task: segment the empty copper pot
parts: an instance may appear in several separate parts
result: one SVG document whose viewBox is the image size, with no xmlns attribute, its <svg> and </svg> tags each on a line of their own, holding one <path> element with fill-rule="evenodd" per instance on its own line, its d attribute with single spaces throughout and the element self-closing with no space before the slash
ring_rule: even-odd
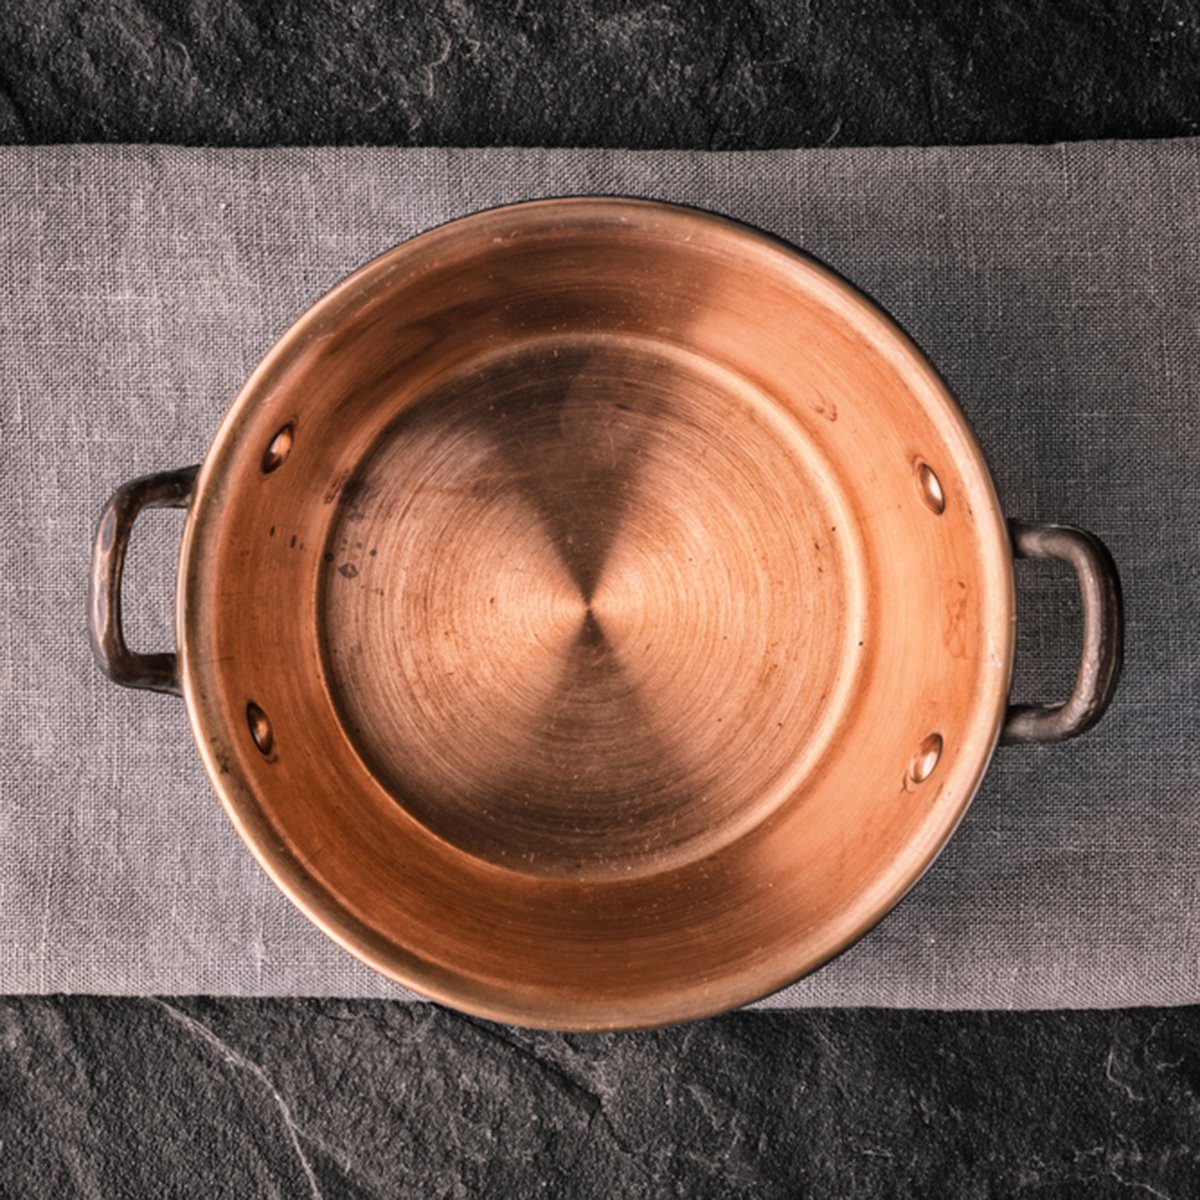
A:
<svg viewBox="0 0 1200 1200">
<path fill-rule="evenodd" d="M 323 930 L 380 972 L 436 1000 L 501 1021 L 586 1030 L 680 1021 L 742 1005 L 815 969 L 877 922 L 933 860 L 973 796 L 997 741 L 1055 741 L 1085 730 L 1108 705 L 1121 661 L 1117 574 L 1101 544 L 1078 529 L 1006 525 L 982 456 L 960 409 L 924 356 L 877 306 L 824 266 L 768 236 L 708 213 L 631 199 L 579 198 L 524 204 L 478 214 L 423 234 L 364 267 L 306 312 L 256 369 L 224 420 L 203 466 L 140 480 L 119 490 L 101 519 L 93 567 L 92 634 L 101 667 L 121 684 L 182 693 L 208 773 L 238 831 L 280 888 Z M 1014 625 L 1013 554 L 1064 558 L 1078 570 L 1086 630 L 1078 685 L 1064 705 L 1008 708 Z M 175 654 L 131 654 L 121 636 L 119 597 L 125 544 L 138 511 L 153 504 L 189 507 L 179 562 Z"/>
</svg>

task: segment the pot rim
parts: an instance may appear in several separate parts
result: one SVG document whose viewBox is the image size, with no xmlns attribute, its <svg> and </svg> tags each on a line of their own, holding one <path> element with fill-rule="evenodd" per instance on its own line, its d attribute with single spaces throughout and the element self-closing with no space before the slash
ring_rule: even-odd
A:
<svg viewBox="0 0 1200 1200">
<path fill-rule="evenodd" d="M 779 237 L 736 219 L 698 207 L 633 196 L 576 194 L 495 206 L 443 222 L 396 245 L 352 272 L 320 297 L 274 343 L 248 377 L 222 419 L 204 457 L 183 532 L 175 600 L 175 622 L 183 694 L 193 736 L 211 782 L 231 822 L 268 876 L 303 914 L 336 943 L 386 978 L 424 997 L 478 1017 L 528 1027 L 580 1031 L 600 1031 L 651 1028 L 717 1015 L 765 998 L 810 975 L 853 946 L 906 896 L 938 857 L 964 817 L 991 762 L 1004 723 L 1015 645 L 1015 586 L 1009 535 L 986 459 L 965 414 L 944 379 L 910 335 L 886 310 L 827 264 Z M 958 464 L 977 481 L 989 503 L 972 511 L 985 556 L 996 555 L 1005 594 L 997 599 L 1008 619 L 995 631 L 999 673 L 986 747 L 959 802 L 925 858 L 874 902 L 864 916 L 800 966 L 781 971 L 744 972 L 710 992 L 665 992 L 637 1018 L 579 1020 L 538 1006 L 521 1005 L 485 984 L 454 988 L 443 971 L 411 954 L 401 956 L 336 901 L 281 844 L 259 812 L 251 789 L 236 774 L 218 748 L 227 721 L 205 696 L 192 661 L 190 611 L 199 582 L 193 555 L 199 527 L 218 509 L 221 478 L 262 389 L 314 338 L 400 266 L 408 255 L 453 230 L 458 232 L 508 213 L 597 208 L 680 218 L 732 232 L 753 249 L 768 250 L 823 278 L 842 304 L 878 329 L 880 347 L 902 358 L 923 380 L 971 461 Z"/>
</svg>

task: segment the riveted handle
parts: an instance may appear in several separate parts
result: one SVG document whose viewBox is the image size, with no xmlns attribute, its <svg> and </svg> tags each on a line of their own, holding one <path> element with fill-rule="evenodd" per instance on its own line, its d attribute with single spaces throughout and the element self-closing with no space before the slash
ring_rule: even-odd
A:
<svg viewBox="0 0 1200 1200">
<path fill-rule="evenodd" d="M 1010 532 L 1015 558 L 1054 558 L 1069 563 L 1076 572 L 1082 596 L 1083 642 L 1080 667 L 1072 695 L 1064 702 L 1039 705 L 1012 705 L 1008 711 L 1000 739 L 1004 743 L 1044 743 L 1064 741 L 1087 731 L 1102 717 L 1112 699 L 1122 667 L 1123 641 L 1123 620 L 1119 577 L 1113 558 L 1100 540 L 1092 534 L 1072 526 L 1027 524 L 1011 521 Z"/>
<path fill-rule="evenodd" d="M 138 515 L 146 508 L 187 508 L 199 468 L 194 466 L 139 478 L 118 488 L 101 514 L 92 554 L 89 603 L 90 633 L 94 655 L 101 670 L 119 685 L 180 695 L 181 689 L 176 653 L 139 654 L 130 650 L 125 642 L 121 620 L 121 583 L 130 534 Z"/>
</svg>

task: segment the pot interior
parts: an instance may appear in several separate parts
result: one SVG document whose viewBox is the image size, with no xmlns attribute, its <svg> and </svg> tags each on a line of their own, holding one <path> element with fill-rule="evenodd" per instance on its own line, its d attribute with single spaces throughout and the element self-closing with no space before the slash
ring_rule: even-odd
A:
<svg viewBox="0 0 1200 1200">
<path fill-rule="evenodd" d="M 179 606 L 185 687 L 199 745 L 235 823 L 278 882 L 324 928 L 377 968 L 421 991 L 484 1015 L 534 1024 L 605 1028 L 681 1019 L 743 1003 L 815 967 L 876 921 L 926 866 L 970 800 L 994 743 L 1008 687 L 1012 623 L 1011 560 L 988 474 L 960 411 L 918 352 L 876 308 L 820 265 L 742 226 L 688 210 L 630 200 L 545 201 L 481 214 L 410 241 L 345 282 L 298 323 L 257 370 L 225 422 L 203 471 L 185 542 Z"/>
</svg>

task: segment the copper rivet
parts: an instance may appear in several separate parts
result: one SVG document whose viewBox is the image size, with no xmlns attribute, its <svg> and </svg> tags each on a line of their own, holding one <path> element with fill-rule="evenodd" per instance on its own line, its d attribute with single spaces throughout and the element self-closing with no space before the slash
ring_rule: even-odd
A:
<svg viewBox="0 0 1200 1200">
<path fill-rule="evenodd" d="M 282 427 L 274 436 L 264 452 L 261 469 L 264 474 L 268 474 L 280 467 L 291 451 L 294 441 L 294 428 L 290 422 Z"/>
<path fill-rule="evenodd" d="M 248 727 L 256 746 L 264 756 L 269 756 L 273 748 L 273 732 L 270 722 L 262 708 L 252 701 L 247 704 L 246 712 Z"/>
<path fill-rule="evenodd" d="M 934 771 L 940 759 L 943 748 L 943 739 L 939 733 L 933 732 L 922 741 L 911 761 L 908 774 L 909 780 L 916 785 L 924 782 Z"/>
<path fill-rule="evenodd" d="M 930 466 L 921 459 L 916 459 L 916 470 L 918 486 L 923 500 L 928 508 L 937 515 L 941 515 L 945 509 L 945 495 L 939 478 Z"/>
</svg>

